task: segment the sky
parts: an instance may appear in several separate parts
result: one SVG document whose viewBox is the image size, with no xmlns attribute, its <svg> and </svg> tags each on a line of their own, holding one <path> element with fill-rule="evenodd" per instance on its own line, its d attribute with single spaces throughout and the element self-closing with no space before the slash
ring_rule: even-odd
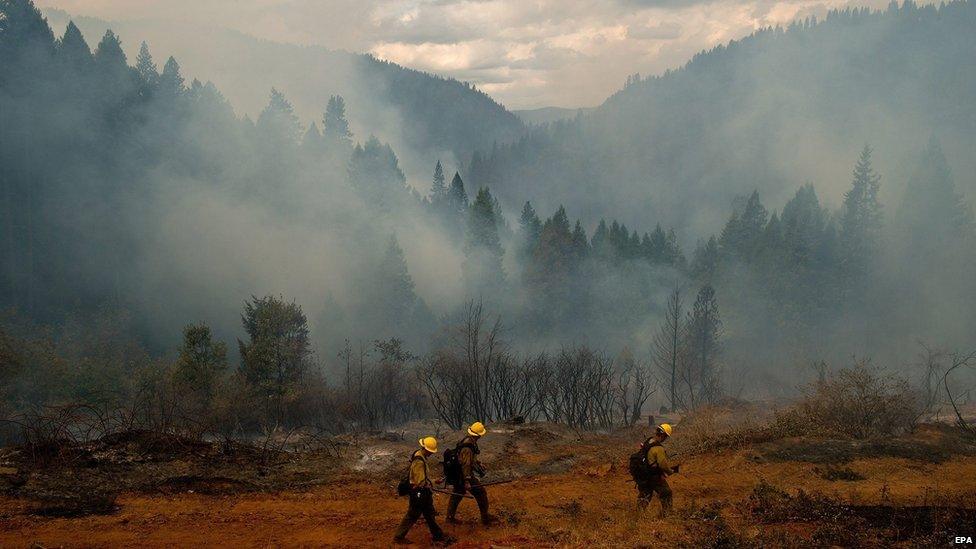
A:
<svg viewBox="0 0 976 549">
<path fill-rule="evenodd" d="M 144 0 L 37 0 L 35 4 L 108 20 L 142 19 L 189 20 L 199 24 L 215 24 L 268 40 L 364 52 L 409 67 L 471 82 L 512 110 L 554 106 L 571 108 L 595 106 L 623 85 L 629 74 L 652 75 L 680 66 L 698 52 L 746 35 L 754 30 L 814 15 L 822 17 L 829 9 L 848 6 L 884 7 L 889 0 L 711 0 Z"/>
</svg>

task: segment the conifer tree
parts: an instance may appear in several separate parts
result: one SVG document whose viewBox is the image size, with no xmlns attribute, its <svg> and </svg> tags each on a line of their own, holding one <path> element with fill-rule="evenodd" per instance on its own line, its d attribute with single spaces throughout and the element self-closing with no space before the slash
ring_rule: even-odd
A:
<svg viewBox="0 0 976 549">
<path fill-rule="evenodd" d="M 505 276 L 502 264 L 503 252 L 498 234 L 496 216 L 493 199 L 488 189 L 484 186 L 478 192 L 469 212 L 464 249 L 465 259 L 462 265 L 462 272 L 469 295 L 495 297 L 504 286 Z"/>
<path fill-rule="evenodd" d="M 111 71 L 115 73 L 122 71 L 126 68 L 126 57 L 122 49 L 120 40 L 111 30 L 107 30 L 95 51 L 94 58 L 97 64 L 101 67 L 103 71 Z"/>
<path fill-rule="evenodd" d="M 183 95 L 186 91 L 184 78 L 181 73 L 179 64 L 172 55 L 167 61 L 162 72 L 159 77 L 159 81 L 158 89 L 161 96 L 168 99 L 174 99 Z M 279 100 L 283 102 L 279 107 L 287 106 L 290 110 L 290 105 L 281 95 Z M 273 89 L 272 93 L 273 95 L 277 92 Z M 273 97 L 272 101 L 276 101 Z"/>
<path fill-rule="evenodd" d="M 529 258 L 537 245 L 542 231 L 542 224 L 536 212 L 529 201 L 525 201 L 519 222 L 519 234 L 520 242 L 518 250 L 520 260 L 525 260 Z"/>
<path fill-rule="evenodd" d="M 81 32 L 73 21 L 69 21 L 65 31 L 58 45 L 58 54 L 64 64 L 72 70 L 82 72 L 88 69 L 92 63 L 93 59 L 91 51 Z"/>
<path fill-rule="evenodd" d="M 291 104 L 280 91 L 272 88 L 269 103 L 260 114 L 257 123 L 257 128 L 266 139 L 276 148 L 296 146 L 301 135 L 301 126 Z"/>
<path fill-rule="evenodd" d="M 591 239 L 591 249 L 595 255 L 606 260 L 611 254 L 610 232 L 605 219 L 601 219 L 598 224 Z"/>
<path fill-rule="evenodd" d="M 468 210 L 469 204 L 468 198 L 463 181 L 458 172 L 455 173 L 451 183 L 449 191 L 449 198 L 448 202 L 450 206 L 451 215 L 456 216 L 463 219 Z"/>
<path fill-rule="evenodd" d="M 409 321 L 417 302 L 414 281 L 409 273 L 404 253 L 395 235 L 391 235 L 383 258 L 377 270 L 378 276 L 378 284 L 374 291 L 376 296 L 380 296 L 379 303 L 376 303 L 374 309 L 381 312 L 392 321 L 392 325 L 399 330 L 403 329 Z"/>
<path fill-rule="evenodd" d="M 446 181 L 441 162 L 438 160 L 434 169 L 430 194 L 430 200 L 432 204 L 440 204 L 446 199 L 447 193 Z"/>
<path fill-rule="evenodd" d="M 578 219 L 575 224 L 571 239 L 573 253 L 576 261 L 580 262 L 588 256 L 589 252 L 589 245 L 587 236 L 584 228 Z"/>
<path fill-rule="evenodd" d="M 840 223 L 840 233 L 839 237 L 842 255 L 842 269 L 848 282 L 864 277 L 876 255 L 880 241 L 880 235 L 882 223 L 882 209 L 878 199 L 880 184 L 880 177 L 873 169 L 871 159 L 872 151 L 870 147 L 865 145 L 854 169 L 851 189 L 845 194 Z"/>
<path fill-rule="evenodd" d="M 313 120 L 302 139 L 301 146 L 304 156 L 309 159 L 315 159 L 323 152 L 324 148 L 323 138 L 315 122 Z"/>
<path fill-rule="evenodd" d="M 754 191 L 747 200 L 741 212 L 734 212 L 725 227 L 719 240 L 720 249 L 727 255 L 747 261 L 754 259 L 760 248 L 763 233 L 767 223 L 768 213 L 765 207 L 761 204 L 758 191 Z"/>
<path fill-rule="evenodd" d="M 382 143 L 375 136 L 371 136 L 364 145 L 357 145 L 353 150 L 349 165 L 349 180 L 361 195 L 367 204 L 381 211 L 390 212 L 409 196 L 405 177 L 399 166 L 399 161 L 389 144 Z"/>
<path fill-rule="evenodd" d="M 896 215 L 896 221 L 901 237 L 914 253 L 928 251 L 954 241 L 963 236 L 971 236 L 973 219 L 971 210 L 956 189 L 950 169 L 938 140 L 933 135 L 921 156 L 913 172 Z"/>
<path fill-rule="evenodd" d="M 329 100 L 323 119 L 323 133 L 327 146 L 344 150 L 351 148 L 353 135 L 350 130 L 349 124 L 346 118 L 346 106 L 343 97 L 338 95 L 332 95 Z"/>
<path fill-rule="evenodd" d="M 141 44 L 136 64 L 136 70 L 145 85 L 151 89 L 156 86 L 159 75 L 156 65 L 149 50 L 147 43 L 144 40 Z"/>
<path fill-rule="evenodd" d="M 700 240 L 693 254 L 690 270 L 693 277 L 696 280 L 709 283 L 713 281 L 719 266 L 720 259 L 719 244 L 714 235 L 704 242 Z"/>
</svg>

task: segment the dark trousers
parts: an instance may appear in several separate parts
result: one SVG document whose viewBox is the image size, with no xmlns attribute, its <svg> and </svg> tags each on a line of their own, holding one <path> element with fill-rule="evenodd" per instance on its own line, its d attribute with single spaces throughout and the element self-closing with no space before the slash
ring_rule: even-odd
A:
<svg viewBox="0 0 976 549">
<path fill-rule="evenodd" d="M 482 522 L 487 524 L 490 520 L 489 509 L 489 503 L 486 490 L 477 480 L 470 480 L 470 493 L 475 499 L 478 505 Z M 454 520 L 458 506 L 463 498 L 461 495 L 452 495 L 449 501 L 447 513 L 448 519 Z M 452 487 L 455 494 L 463 494 L 467 491 L 462 483 L 461 485 Z"/>
<path fill-rule="evenodd" d="M 395 540 L 404 540 L 408 532 L 416 521 L 422 516 L 425 520 L 428 528 L 434 541 L 441 541 L 444 537 L 443 532 L 437 523 L 435 517 L 435 511 L 433 505 L 433 499 L 431 489 L 412 490 L 409 497 L 409 504 L 407 512 L 396 531 L 394 537 Z"/>
<path fill-rule="evenodd" d="M 663 475 L 653 477 L 644 482 L 638 483 L 638 509 L 643 512 L 648 506 L 654 494 L 657 493 L 660 499 L 662 505 L 660 516 L 664 517 L 671 511 L 672 505 L 672 492 L 666 479 Z"/>
</svg>

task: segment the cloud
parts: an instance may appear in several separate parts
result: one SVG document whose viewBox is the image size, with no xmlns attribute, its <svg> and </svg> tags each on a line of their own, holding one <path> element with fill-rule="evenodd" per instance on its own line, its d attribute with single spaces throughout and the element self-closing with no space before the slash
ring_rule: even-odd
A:
<svg viewBox="0 0 976 549">
<path fill-rule="evenodd" d="M 788 24 L 793 18 L 825 14 L 828 9 L 866 5 L 880 9 L 889 0 L 617 0 L 598 3 L 587 0 L 333 0 L 142 0 L 37 0 L 41 7 L 58 7 L 78 15 L 91 15 L 106 19 L 156 18 L 215 24 L 274 41 L 321 45 L 331 48 L 365 52 L 413 68 L 471 81 L 513 109 L 554 105 L 569 107 L 596 105 L 620 87 L 629 73 L 655 74 L 681 65 L 693 54 L 747 34 L 761 27 Z"/>
</svg>

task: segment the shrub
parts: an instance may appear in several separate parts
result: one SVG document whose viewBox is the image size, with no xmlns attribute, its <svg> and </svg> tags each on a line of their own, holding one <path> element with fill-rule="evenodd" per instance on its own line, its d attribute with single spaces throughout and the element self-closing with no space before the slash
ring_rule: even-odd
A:
<svg viewBox="0 0 976 549">
<path fill-rule="evenodd" d="M 797 411 L 808 429 L 831 435 L 859 439 L 896 435 L 912 429 L 920 406 L 918 395 L 904 379 L 885 379 L 865 362 L 860 362 L 853 367 L 822 376 L 820 380 L 806 388 L 804 397 L 797 406 Z"/>
</svg>

